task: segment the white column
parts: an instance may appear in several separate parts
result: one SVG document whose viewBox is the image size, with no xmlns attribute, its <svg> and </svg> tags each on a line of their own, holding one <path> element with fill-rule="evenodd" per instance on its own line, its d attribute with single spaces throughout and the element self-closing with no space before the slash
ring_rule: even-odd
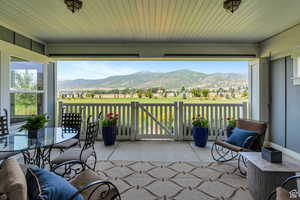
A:
<svg viewBox="0 0 300 200">
<path fill-rule="evenodd" d="M 53 127 L 57 125 L 57 115 L 56 110 L 57 102 L 57 91 L 56 82 L 57 78 L 56 69 L 57 68 L 56 63 L 51 62 L 46 66 L 46 70 L 45 70 L 47 78 L 45 86 L 45 104 L 46 102 L 45 109 L 47 109 L 47 111 L 46 111 L 51 121 L 47 124 L 52 127 Z"/>
<path fill-rule="evenodd" d="M 256 59 L 256 60 L 249 62 L 249 96 L 250 110 L 249 108 L 250 114 L 250 118 L 254 120 L 258 120 L 267 121 L 269 120 L 269 68 L 268 59 Z"/>
<path fill-rule="evenodd" d="M 0 105 L 1 111 L 2 113 L 2 109 L 6 108 L 8 111 L 9 114 L 10 112 L 10 106 L 9 104 L 10 100 L 9 89 L 10 85 L 9 81 L 10 69 L 9 70 L 10 57 L 8 53 L 3 50 L 1 50 L 0 55 L 1 55 L 0 62 Z"/>
</svg>

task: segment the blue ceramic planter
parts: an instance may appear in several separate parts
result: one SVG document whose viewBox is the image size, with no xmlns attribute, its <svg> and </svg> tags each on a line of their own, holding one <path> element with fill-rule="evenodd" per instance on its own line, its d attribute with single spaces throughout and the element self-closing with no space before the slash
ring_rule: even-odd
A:
<svg viewBox="0 0 300 200">
<path fill-rule="evenodd" d="M 37 138 L 38 134 L 38 129 L 34 129 L 36 130 L 28 130 L 28 138 L 32 139 L 33 138 Z"/>
<path fill-rule="evenodd" d="M 204 128 L 193 126 L 192 131 L 194 141 L 196 146 L 201 147 L 205 147 L 207 143 L 208 139 L 208 128 Z"/>
<path fill-rule="evenodd" d="M 116 140 L 117 128 L 116 126 L 104 126 L 106 127 L 102 127 L 102 135 L 103 137 L 104 145 L 108 146 L 110 145 L 114 145 Z"/>
</svg>

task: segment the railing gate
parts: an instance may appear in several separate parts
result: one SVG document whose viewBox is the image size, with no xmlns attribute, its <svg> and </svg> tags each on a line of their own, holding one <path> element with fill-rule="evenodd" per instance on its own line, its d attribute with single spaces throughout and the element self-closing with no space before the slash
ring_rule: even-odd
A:
<svg viewBox="0 0 300 200">
<path fill-rule="evenodd" d="M 178 117 L 177 107 L 177 103 L 171 104 L 143 104 L 136 102 L 137 116 L 137 121 L 136 119 L 137 126 L 136 139 L 151 138 L 170 138 L 177 139 L 178 127 L 177 119 Z"/>
</svg>

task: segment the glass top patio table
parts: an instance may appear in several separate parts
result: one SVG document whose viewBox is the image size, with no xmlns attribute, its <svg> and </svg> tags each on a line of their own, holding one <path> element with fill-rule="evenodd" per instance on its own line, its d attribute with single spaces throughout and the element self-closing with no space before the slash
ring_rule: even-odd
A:
<svg viewBox="0 0 300 200">
<path fill-rule="evenodd" d="M 18 131 L 12 132 L 8 135 L 0 137 L 0 152 L 19 152 L 28 150 L 32 149 L 43 148 L 51 147 L 52 145 L 60 143 L 66 141 L 75 137 L 78 133 L 79 132 L 74 129 L 69 128 L 53 127 L 55 128 L 47 128 L 41 129 L 39 130 L 36 138 L 29 138 L 28 136 L 28 132 L 26 131 Z"/>
</svg>

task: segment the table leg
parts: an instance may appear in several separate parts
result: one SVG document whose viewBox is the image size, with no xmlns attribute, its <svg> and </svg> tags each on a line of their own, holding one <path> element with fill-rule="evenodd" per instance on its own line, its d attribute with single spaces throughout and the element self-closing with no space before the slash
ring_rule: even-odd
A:
<svg viewBox="0 0 300 200">
<path fill-rule="evenodd" d="M 295 175 L 295 173 L 293 172 L 266 172 L 262 171 L 249 161 L 247 163 L 247 178 L 249 190 L 251 194 L 255 200 L 262 200 L 267 199 L 268 195 L 279 186 L 281 185 L 281 183 L 289 177 Z"/>
<path fill-rule="evenodd" d="M 30 165 L 34 165 L 40 168 L 46 168 L 44 167 L 48 164 L 50 164 L 50 156 L 52 148 L 53 147 L 49 147 L 47 148 L 37 148 L 33 150 L 30 152 L 29 150 L 25 151 L 22 152 L 24 161 L 25 164 Z"/>
</svg>

